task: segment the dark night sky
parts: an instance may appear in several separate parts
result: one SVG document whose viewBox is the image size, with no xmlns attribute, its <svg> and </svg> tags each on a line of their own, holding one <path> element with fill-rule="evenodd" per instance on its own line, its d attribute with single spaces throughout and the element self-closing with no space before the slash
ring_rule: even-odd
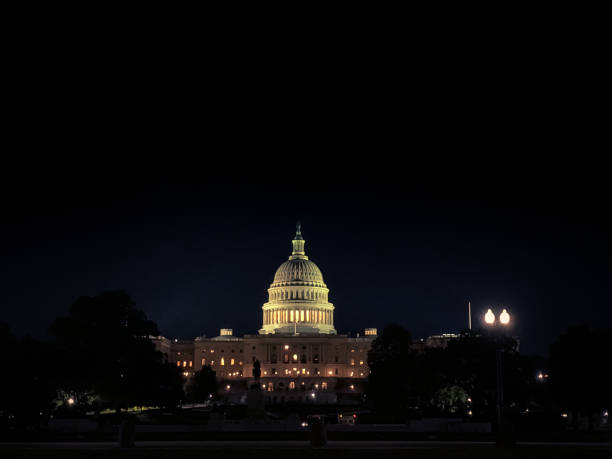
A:
<svg viewBox="0 0 612 459">
<path fill-rule="evenodd" d="M 398 321 L 418 337 L 465 328 L 467 300 L 479 314 L 489 305 L 509 307 L 525 352 L 546 354 L 548 344 L 570 324 L 609 325 L 612 318 L 609 290 L 610 275 L 609 170 L 598 155 L 609 152 L 609 128 L 598 114 L 608 99 L 600 60 L 572 47 L 522 53 L 507 42 L 493 54 L 463 53 L 449 45 L 443 54 L 421 53 L 402 66 L 380 54 L 361 57 L 369 62 L 321 56 L 288 59 L 280 74 L 265 65 L 272 56 L 254 57 L 248 45 L 228 65 L 199 68 L 175 55 L 171 71 L 154 66 L 169 55 L 126 57 L 80 54 L 78 66 L 66 55 L 49 54 L 43 43 L 29 63 L 39 58 L 46 74 L 16 69 L 12 79 L 25 89 L 11 106 L 1 183 L 2 207 L 0 218 L 0 317 L 17 333 L 45 337 L 47 326 L 80 295 L 92 295 L 107 289 L 125 289 L 169 337 L 215 336 L 221 327 L 232 327 L 237 334 L 255 333 L 261 324 L 261 306 L 276 269 L 288 257 L 296 219 L 301 218 L 307 253 L 322 271 L 336 309 L 337 331 L 354 332 Z"/>
</svg>

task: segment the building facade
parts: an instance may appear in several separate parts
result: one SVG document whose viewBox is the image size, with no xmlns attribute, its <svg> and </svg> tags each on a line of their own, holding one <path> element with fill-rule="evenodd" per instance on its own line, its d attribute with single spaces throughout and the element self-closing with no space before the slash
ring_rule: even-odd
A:
<svg viewBox="0 0 612 459">
<path fill-rule="evenodd" d="M 369 328 L 353 336 L 337 334 L 334 324 L 335 307 L 329 300 L 329 290 L 317 265 L 307 257 L 299 223 L 292 243 L 292 252 L 288 260 L 280 265 L 268 290 L 268 300 L 262 307 L 262 325 L 257 334 L 234 337 L 231 329 L 221 329 L 219 336 L 212 338 L 197 338 L 193 340 L 170 340 L 164 337 L 154 337 L 156 348 L 165 354 L 168 361 L 180 367 L 185 377 L 189 377 L 206 365 L 211 366 L 220 382 L 220 391 L 232 399 L 241 398 L 253 382 L 253 363 L 260 361 L 261 375 L 259 382 L 266 393 L 266 403 L 334 403 L 340 400 L 357 402 L 361 397 L 368 374 L 367 355 L 372 342 L 377 336 L 376 328 Z"/>
</svg>

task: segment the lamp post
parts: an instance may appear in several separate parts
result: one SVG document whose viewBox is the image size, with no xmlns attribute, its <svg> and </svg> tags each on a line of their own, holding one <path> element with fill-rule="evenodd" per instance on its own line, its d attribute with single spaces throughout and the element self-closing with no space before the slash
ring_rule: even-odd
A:
<svg viewBox="0 0 612 459">
<path fill-rule="evenodd" d="M 496 399 L 497 421 L 498 431 L 501 429 L 503 412 L 503 387 L 502 368 L 501 353 L 502 349 L 500 344 L 496 341 Z M 510 315 L 505 308 L 499 316 L 499 320 L 497 322 L 495 315 L 491 309 L 489 308 L 484 317 L 485 324 L 490 328 L 494 328 L 499 326 L 506 327 L 510 324 Z"/>
</svg>

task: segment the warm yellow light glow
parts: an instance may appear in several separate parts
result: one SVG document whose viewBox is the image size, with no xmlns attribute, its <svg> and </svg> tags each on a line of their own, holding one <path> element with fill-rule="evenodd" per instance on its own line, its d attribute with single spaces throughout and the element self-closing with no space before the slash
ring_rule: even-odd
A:
<svg viewBox="0 0 612 459">
<path fill-rule="evenodd" d="M 500 315 L 499 319 L 502 325 L 508 325 L 510 321 L 510 316 L 506 309 L 503 309 L 502 313 Z"/>
<path fill-rule="evenodd" d="M 75 402 L 75 401 L 72 397 L 68 399 L 67 402 L 69 405 L 73 405 Z"/>
<path fill-rule="evenodd" d="M 230 361 L 230 365 L 232 365 L 232 367 L 235 363 L 235 359 L 232 358 Z"/>
<path fill-rule="evenodd" d="M 495 316 L 491 309 L 488 309 L 487 313 L 486 313 L 484 318 L 486 323 L 491 325 L 492 324 L 495 322 Z"/>
<path fill-rule="evenodd" d="M 223 366 L 225 365 L 224 361 L 224 357 L 222 357 L 221 360 L 220 365 Z"/>
<path fill-rule="evenodd" d="M 284 349 L 287 350 L 289 349 L 289 345 L 284 345 Z"/>
<path fill-rule="evenodd" d="M 293 354 L 293 356 L 292 356 L 294 361 L 297 361 L 298 360 L 298 356 L 297 354 Z"/>
</svg>

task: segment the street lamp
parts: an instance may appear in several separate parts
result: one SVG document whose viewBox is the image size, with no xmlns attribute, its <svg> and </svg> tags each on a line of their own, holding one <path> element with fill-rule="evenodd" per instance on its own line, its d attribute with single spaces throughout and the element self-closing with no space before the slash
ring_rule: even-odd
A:
<svg viewBox="0 0 612 459">
<path fill-rule="evenodd" d="M 502 346 L 496 341 L 496 394 L 497 416 L 498 432 L 502 424 L 503 394 L 502 363 L 501 356 Z M 485 323 L 490 327 L 497 327 L 495 315 L 490 307 L 484 316 Z M 503 327 L 507 327 L 510 323 L 510 314 L 504 308 L 499 316 L 499 324 Z"/>
</svg>

